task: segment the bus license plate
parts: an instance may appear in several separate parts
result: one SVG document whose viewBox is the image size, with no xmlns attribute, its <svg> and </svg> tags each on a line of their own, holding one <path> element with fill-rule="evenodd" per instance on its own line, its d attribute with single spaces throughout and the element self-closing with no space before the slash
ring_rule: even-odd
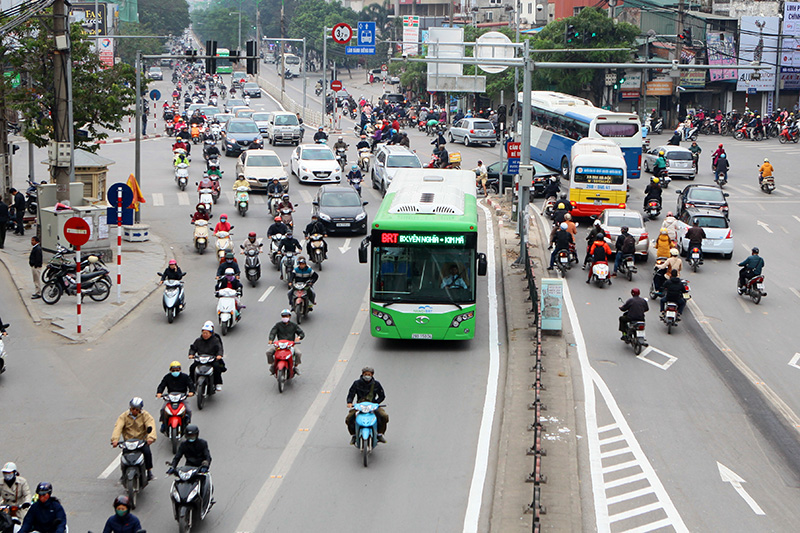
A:
<svg viewBox="0 0 800 533">
<path fill-rule="evenodd" d="M 432 334 L 420 334 L 416 333 L 418 334 L 412 334 L 412 339 L 431 340 L 433 338 Z"/>
<path fill-rule="evenodd" d="M 594 205 L 602 205 L 603 201 L 600 199 L 594 199 L 593 202 Z"/>
</svg>

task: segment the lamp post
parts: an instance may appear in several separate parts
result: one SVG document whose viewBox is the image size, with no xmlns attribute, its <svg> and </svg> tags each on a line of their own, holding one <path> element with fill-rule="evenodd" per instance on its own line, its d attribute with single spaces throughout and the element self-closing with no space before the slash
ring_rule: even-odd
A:
<svg viewBox="0 0 800 533">
<path fill-rule="evenodd" d="M 228 15 L 238 15 L 238 44 L 237 51 L 241 51 L 242 32 L 242 28 L 241 9 L 239 11 L 235 12 L 231 11 Z"/>
</svg>

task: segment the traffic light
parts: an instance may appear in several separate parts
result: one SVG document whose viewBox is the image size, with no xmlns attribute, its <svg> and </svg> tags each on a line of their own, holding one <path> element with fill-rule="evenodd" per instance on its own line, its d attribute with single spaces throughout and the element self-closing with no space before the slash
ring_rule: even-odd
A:
<svg viewBox="0 0 800 533">
<path fill-rule="evenodd" d="M 193 63 L 196 61 L 197 51 L 188 49 L 185 52 L 186 61 L 189 63 Z"/>
<path fill-rule="evenodd" d="M 586 44 L 591 44 L 595 42 L 597 38 L 598 35 L 596 31 L 589 31 L 583 35 L 583 43 Z"/>
<path fill-rule="evenodd" d="M 257 43 L 254 41 L 247 41 L 246 46 L 246 54 L 248 57 L 246 60 L 246 70 L 247 74 L 256 76 L 258 73 L 258 60 Z"/>
<path fill-rule="evenodd" d="M 580 35 L 573 24 L 568 24 L 565 29 L 565 44 L 572 44 L 576 42 Z"/>
<path fill-rule="evenodd" d="M 620 85 L 621 86 L 626 80 L 626 74 L 625 70 L 620 70 L 619 69 L 617 78 Z"/>
<path fill-rule="evenodd" d="M 689 28 L 685 28 L 682 32 L 677 35 L 678 40 L 686 46 L 691 46 L 693 45 L 691 29 Z"/>
<path fill-rule="evenodd" d="M 206 73 L 211 74 L 216 74 L 216 60 L 214 57 L 205 59 Z M 206 56 L 216 56 L 217 52 L 217 42 L 209 40 L 206 43 Z"/>
</svg>

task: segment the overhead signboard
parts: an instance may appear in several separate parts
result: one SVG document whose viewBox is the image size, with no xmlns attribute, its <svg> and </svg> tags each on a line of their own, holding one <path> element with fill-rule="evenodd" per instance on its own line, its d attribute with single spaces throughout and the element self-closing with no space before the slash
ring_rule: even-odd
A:
<svg viewBox="0 0 800 533">
<path fill-rule="evenodd" d="M 733 33 L 727 32 L 707 32 L 706 39 L 708 58 L 708 64 L 725 66 L 736 65 L 737 59 L 735 37 Z M 734 80 L 738 78 L 736 70 L 731 68 L 722 68 L 709 70 L 709 78 L 711 82 L 719 81 Z"/>
<path fill-rule="evenodd" d="M 739 62 L 746 64 L 753 62 L 759 62 L 763 68 L 759 70 L 759 79 L 753 79 L 754 70 L 739 70 L 737 82 L 737 91 L 746 91 L 751 88 L 760 91 L 774 91 L 776 79 L 775 67 L 778 57 L 778 36 L 780 25 L 778 17 L 745 16 L 740 19 L 740 31 Z"/>
<path fill-rule="evenodd" d="M 374 22 L 359 21 L 357 25 L 357 42 L 358 46 L 369 46 L 374 47 L 376 44 L 376 23 Z"/>
<path fill-rule="evenodd" d="M 476 39 L 475 53 L 476 57 L 486 59 L 510 59 L 514 57 L 514 50 L 510 45 L 512 44 L 509 37 L 499 32 L 492 31 L 482 35 Z M 477 65 L 485 72 L 494 74 L 503 72 L 508 68 L 507 66 L 491 65 L 482 65 Z"/>
<path fill-rule="evenodd" d="M 78 22 L 86 33 L 91 36 L 95 36 L 95 21 L 97 21 L 97 35 L 101 36 L 106 35 L 107 7 L 105 3 L 97 3 L 97 11 L 95 11 L 95 4 L 93 3 L 73 3 L 69 8 L 69 15 L 72 22 Z"/>
<path fill-rule="evenodd" d="M 464 28 L 449 28 L 437 27 L 429 29 L 427 52 L 426 57 L 432 59 L 455 60 L 451 62 L 428 62 L 427 73 L 427 88 L 429 92 L 456 92 L 479 93 L 486 92 L 486 76 L 464 76 L 461 61 L 464 57 L 465 46 L 461 44 L 438 44 L 442 43 L 464 43 Z"/>
</svg>

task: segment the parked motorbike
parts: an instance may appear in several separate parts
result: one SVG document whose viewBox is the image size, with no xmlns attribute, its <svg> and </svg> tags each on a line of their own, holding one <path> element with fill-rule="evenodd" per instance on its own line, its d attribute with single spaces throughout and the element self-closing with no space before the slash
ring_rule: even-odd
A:
<svg viewBox="0 0 800 533">
<path fill-rule="evenodd" d="M 48 263 L 42 275 L 42 281 L 46 283 L 54 278 L 60 273 L 75 273 L 75 261 L 64 257 L 74 253 L 70 250 L 59 245 L 57 251 Z M 91 254 L 86 257 L 82 257 L 81 264 L 81 269 L 83 273 L 96 271 L 102 268 L 107 270 L 107 267 L 100 257 Z M 106 281 L 111 285 L 111 279 L 107 274 Z"/>
<path fill-rule="evenodd" d="M 609 266 L 607 262 L 595 262 L 592 266 L 592 274 L 590 282 L 595 283 L 599 288 L 603 288 L 606 285 L 611 285 L 611 280 L 609 276 Z"/>
<path fill-rule="evenodd" d="M 52 305 L 58 302 L 63 294 L 73 295 L 77 295 L 77 283 L 75 273 L 68 273 L 65 271 L 56 274 L 53 278 L 46 282 L 42 290 L 42 299 L 47 304 Z M 108 270 L 102 268 L 96 271 L 87 273 L 81 273 L 81 291 L 82 295 L 88 295 L 92 300 L 100 302 L 108 298 L 110 293 L 111 285 L 108 276 Z"/>
<path fill-rule="evenodd" d="M 236 290 L 229 288 L 224 288 L 216 291 L 215 295 L 218 299 L 217 310 L 218 319 L 220 326 L 221 333 L 224 337 L 229 330 L 233 328 L 241 319 L 241 310 L 236 308 L 236 298 L 240 295 Z"/>
<path fill-rule="evenodd" d="M 165 416 L 166 436 L 170 441 L 173 455 L 177 452 L 180 441 L 183 437 L 186 424 L 186 404 L 187 394 L 180 392 L 170 393 L 168 392 L 163 394 L 162 398 L 165 402 L 164 410 Z"/>
<path fill-rule="evenodd" d="M 759 275 L 747 279 L 743 288 L 739 289 L 739 294 L 745 296 L 749 296 L 755 304 L 760 304 L 761 298 L 767 296 L 764 285 L 764 275 Z"/>
<path fill-rule="evenodd" d="M 233 242 L 231 236 L 233 235 L 229 232 L 225 231 L 220 231 L 215 234 L 216 242 L 215 244 L 217 252 L 217 256 L 221 259 L 223 259 L 228 251 L 233 251 Z"/>
<path fill-rule="evenodd" d="M 661 202 L 656 199 L 650 199 L 646 209 L 646 213 L 649 219 L 652 220 L 656 219 L 660 215 L 661 209 Z"/>
<path fill-rule="evenodd" d="M 235 199 L 238 211 L 241 216 L 245 217 L 249 207 L 249 195 L 250 187 L 241 186 L 237 187 L 236 194 L 236 199 Z"/>
<path fill-rule="evenodd" d="M 261 268 L 259 256 L 261 244 L 259 246 L 259 250 L 252 248 L 247 249 L 245 253 L 245 272 L 247 280 L 254 286 L 256 285 L 261 275 Z"/>
<path fill-rule="evenodd" d="M 178 163 L 175 167 L 175 180 L 179 187 L 181 191 L 185 190 L 188 182 L 189 172 L 188 170 L 189 166 L 187 163 Z"/>
<path fill-rule="evenodd" d="M 322 262 L 327 258 L 324 252 L 324 238 L 322 234 L 315 234 L 317 233 L 309 235 L 309 243 L 310 247 L 309 260 L 316 265 L 316 270 L 321 271 L 322 269 Z"/>
<path fill-rule="evenodd" d="M 794 124 L 790 127 L 785 124 L 778 137 L 781 144 L 785 144 L 789 142 L 797 143 L 800 139 L 800 130 L 796 124 Z"/>
<path fill-rule="evenodd" d="M 36 183 L 29 179 L 27 181 L 28 185 L 28 189 L 26 191 L 26 209 L 29 214 L 36 215 L 37 211 L 38 201 L 38 191 Z"/>
<path fill-rule="evenodd" d="M 369 457 L 374 448 L 378 445 L 377 435 L 377 416 L 374 412 L 379 408 L 385 406 L 376 403 L 368 402 L 361 402 L 353 405 L 353 409 L 356 411 L 355 422 L 355 431 L 356 439 L 355 446 L 361 451 L 363 466 L 368 467 Z"/>
<path fill-rule="evenodd" d="M 193 240 L 195 249 L 202 255 L 206 248 L 209 235 L 209 231 L 208 228 L 209 222 L 203 219 L 199 219 L 194 222 L 194 229 Z"/>
<path fill-rule="evenodd" d="M 296 280 L 292 285 L 292 310 L 296 315 L 297 323 L 300 324 L 303 318 L 306 318 L 308 314 L 310 302 L 308 292 L 311 286 L 311 284 L 305 281 Z"/>
<path fill-rule="evenodd" d="M 276 350 L 274 357 L 273 369 L 278 385 L 279 394 L 283 392 L 286 384 L 289 380 L 293 379 L 295 375 L 294 360 L 294 347 L 296 343 L 290 340 L 275 340 Z"/>
<path fill-rule="evenodd" d="M 173 482 L 170 492 L 174 516 L 178 524 L 180 533 L 188 533 L 203 520 L 210 510 L 214 503 L 213 496 L 213 484 L 211 476 L 207 471 L 207 467 L 182 466 L 170 471 L 176 478 Z"/>
<path fill-rule="evenodd" d="M 165 288 L 162 300 L 162 306 L 167 317 L 168 323 L 173 323 L 174 320 L 183 309 L 185 305 L 184 281 L 168 279 L 164 281 Z M 161 271 L 157 275 L 162 276 Z M 186 275 L 185 271 L 182 276 Z"/>
<path fill-rule="evenodd" d="M 129 439 L 119 443 L 117 446 L 123 450 L 120 458 L 121 480 L 126 489 L 129 500 L 132 508 L 136 508 L 136 500 L 139 494 L 148 484 L 148 479 L 143 449 L 146 444 L 146 440 L 133 439 Z M 148 434 L 153 428 L 147 428 Z"/>
<path fill-rule="evenodd" d="M 619 268 L 619 275 L 627 277 L 628 281 L 632 281 L 632 277 L 634 273 L 637 273 L 637 268 L 635 264 L 634 254 L 628 254 L 624 255 Z"/>
</svg>

